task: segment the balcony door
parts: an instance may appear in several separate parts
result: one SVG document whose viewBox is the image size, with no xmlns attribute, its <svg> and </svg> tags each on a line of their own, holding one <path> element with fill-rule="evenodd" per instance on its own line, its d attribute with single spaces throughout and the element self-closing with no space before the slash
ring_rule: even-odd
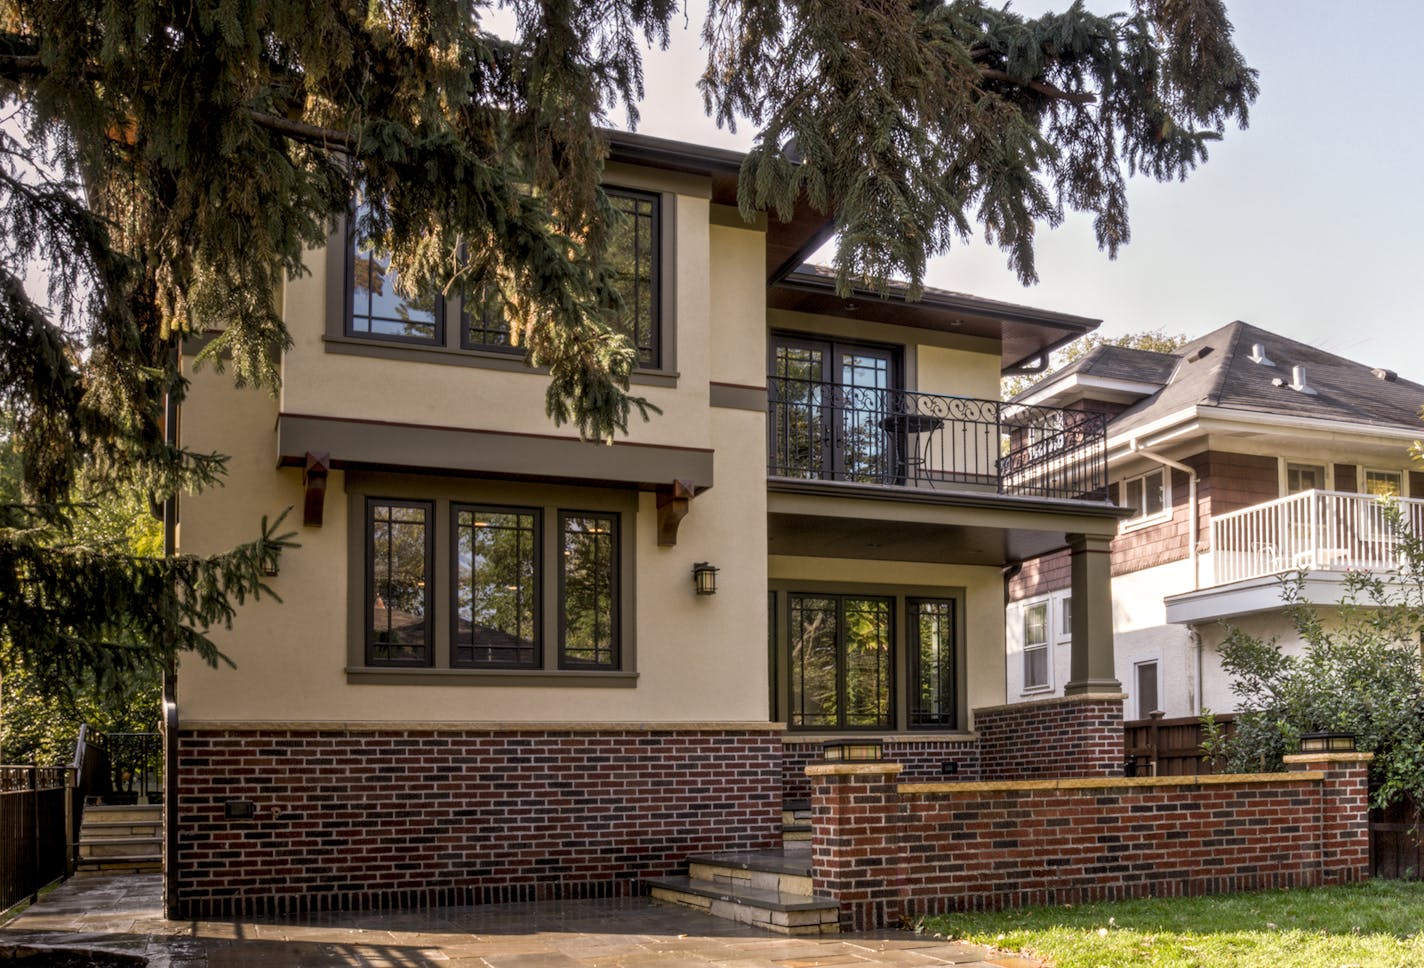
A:
<svg viewBox="0 0 1424 968">
<path fill-rule="evenodd" d="M 777 476 L 873 483 L 894 483 L 897 479 L 897 457 L 900 445 L 895 431 L 893 397 L 899 386 L 899 352 L 892 348 L 781 334 L 773 335 L 769 385 L 772 404 L 769 440 L 771 473 Z"/>
</svg>

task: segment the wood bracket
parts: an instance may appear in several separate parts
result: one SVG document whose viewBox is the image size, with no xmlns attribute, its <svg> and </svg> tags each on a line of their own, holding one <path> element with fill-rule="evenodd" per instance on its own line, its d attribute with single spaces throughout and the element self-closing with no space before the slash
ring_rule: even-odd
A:
<svg viewBox="0 0 1424 968">
<path fill-rule="evenodd" d="M 303 473 L 304 501 L 303 524 L 308 527 L 321 527 L 323 523 L 324 501 L 328 474 L 330 467 L 330 456 L 328 452 L 318 453 L 306 452 Z"/>
<path fill-rule="evenodd" d="M 657 494 L 658 546 L 663 547 L 674 547 L 677 542 L 677 535 L 680 523 L 689 511 L 691 499 L 696 495 L 694 485 L 691 481 L 679 480 L 673 482 L 670 488 L 659 488 Z"/>
</svg>

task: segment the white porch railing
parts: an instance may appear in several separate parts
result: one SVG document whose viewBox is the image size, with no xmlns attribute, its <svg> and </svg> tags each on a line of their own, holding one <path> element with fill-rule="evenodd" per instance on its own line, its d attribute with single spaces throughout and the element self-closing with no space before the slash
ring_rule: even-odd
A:
<svg viewBox="0 0 1424 968">
<path fill-rule="evenodd" d="M 1311 490 L 1212 518 L 1210 534 L 1214 584 L 1218 585 L 1302 569 L 1340 571 L 1386 571 L 1399 567 L 1401 555 L 1398 538 L 1384 515 L 1385 503 L 1371 495 Z M 1397 500 L 1406 527 L 1415 535 L 1424 535 L 1424 500 L 1401 498 Z"/>
</svg>

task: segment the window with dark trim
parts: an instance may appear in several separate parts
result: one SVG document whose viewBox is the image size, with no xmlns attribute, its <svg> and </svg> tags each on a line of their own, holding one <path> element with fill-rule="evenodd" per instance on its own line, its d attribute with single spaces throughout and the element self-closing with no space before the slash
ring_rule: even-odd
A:
<svg viewBox="0 0 1424 968">
<path fill-rule="evenodd" d="M 790 631 L 790 726 L 801 728 L 886 728 L 893 725 L 891 652 L 893 647 L 894 599 L 875 596 L 837 595 L 792 593 L 789 597 Z"/>
<path fill-rule="evenodd" d="M 493 290 L 488 290 L 479 296 L 468 301 L 462 306 L 460 323 L 461 329 L 461 347 L 466 349 L 522 355 L 526 350 L 522 345 L 517 345 L 512 336 L 509 320 L 502 301 Z"/>
<path fill-rule="evenodd" d="M 559 662 L 561 668 L 617 668 L 619 663 L 618 618 L 618 520 L 616 515 L 570 511 L 560 513 L 559 610 Z"/>
<path fill-rule="evenodd" d="M 661 240 L 660 197 L 655 194 L 619 189 L 604 189 L 612 206 L 621 216 L 610 227 L 606 256 L 613 269 L 622 301 L 614 326 L 628 337 L 636 350 L 638 367 L 657 368 L 661 363 L 660 304 L 661 267 L 660 262 Z"/>
<path fill-rule="evenodd" d="M 441 300 L 433 295 L 424 300 L 411 300 L 397 292 L 398 276 L 391 268 L 391 256 L 377 249 L 369 242 L 361 243 L 355 227 L 369 209 L 362 203 L 356 206 L 348 222 L 347 239 L 346 331 L 348 335 L 426 344 L 441 345 L 444 340 Z"/>
<path fill-rule="evenodd" d="M 909 721 L 911 727 L 954 727 L 958 722 L 956 704 L 957 691 L 956 674 L 957 665 L 955 601 L 948 599 L 912 599 L 907 601 L 909 645 L 911 698 Z"/>
<path fill-rule="evenodd" d="M 451 624 L 451 665 L 455 667 L 498 668 L 538 668 L 540 663 L 540 515 L 537 509 L 481 506 L 453 504 L 452 512 L 454 518 L 453 609 Z"/>
<path fill-rule="evenodd" d="M 424 501 L 385 500 L 372 498 L 366 501 L 366 559 L 367 563 L 366 660 L 370 665 L 423 666 L 431 665 L 433 636 L 432 612 L 433 540 L 431 525 L 434 504 Z"/>
</svg>

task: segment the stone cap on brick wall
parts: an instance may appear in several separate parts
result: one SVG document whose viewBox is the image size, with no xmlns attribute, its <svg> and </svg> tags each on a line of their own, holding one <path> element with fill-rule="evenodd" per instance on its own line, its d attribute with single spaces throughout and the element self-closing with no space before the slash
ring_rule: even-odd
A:
<svg viewBox="0 0 1424 968">
<path fill-rule="evenodd" d="M 1375 754 L 1371 752 L 1321 752 L 1323 753 L 1290 754 L 1283 756 L 1283 762 L 1289 765 L 1298 764 L 1323 763 L 1366 763 L 1371 761 L 1375 758 Z"/>
<path fill-rule="evenodd" d="M 888 762 L 840 762 L 813 763 L 804 768 L 807 776 L 845 776 L 868 775 L 897 775 L 904 770 L 903 764 Z"/>
<path fill-rule="evenodd" d="M 1088 693 L 1066 696 L 1058 696 L 1022 702 L 975 708 L 971 711 L 976 717 L 982 714 L 1031 709 L 1056 705 L 1074 704 L 1098 701 L 1125 701 L 1128 695 L 1119 691 L 1109 693 Z"/>
<path fill-rule="evenodd" d="M 1196 776 L 1056 778 L 1043 780 L 939 782 L 898 784 L 897 791 L 902 794 L 920 794 L 1010 792 L 1086 789 L 1120 789 L 1129 788 L 1226 786 L 1256 783 L 1310 783 L 1323 781 L 1322 773 L 1276 772 L 1243 774 L 1213 774 Z"/>
</svg>

